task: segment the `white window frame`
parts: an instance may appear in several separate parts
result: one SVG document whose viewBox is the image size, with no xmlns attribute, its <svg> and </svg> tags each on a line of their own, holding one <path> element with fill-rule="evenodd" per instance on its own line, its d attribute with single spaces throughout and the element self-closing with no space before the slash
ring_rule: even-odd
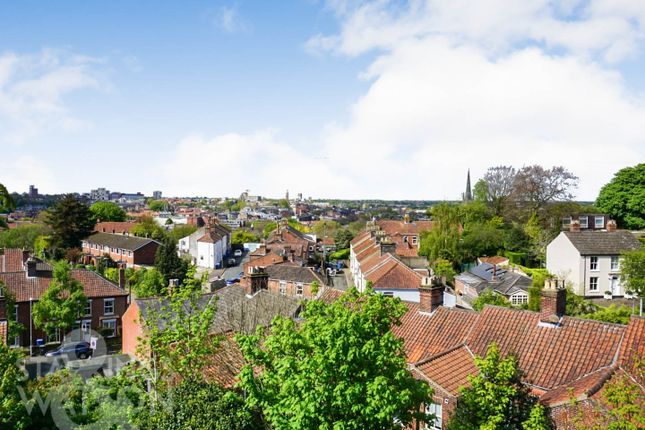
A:
<svg viewBox="0 0 645 430">
<path fill-rule="evenodd" d="M 111 335 L 107 335 L 105 336 L 109 338 L 116 337 L 117 327 L 117 320 L 115 319 L 104 319 L 106 320 L 102 320 L 101 325 L 103 329 L 110 327 L 110 329 L 113 323 L 113 330 Z"/>
<path fill-rule="evenodd" d="M 599 271 L 599 260 L 597 256 L 590 256 L 589 263 L 589 270 L 592 271 Z"/>
<path fill-rule="evenodd" d="M 598 283 L 599 277 L 590 277 L 589 280 L 589 291 L 598 291 Z"/>
<path fill-rule="evenodd" d="M 11 345 L 9 346 L 12 348 L 20 347 L 21 336 L 20 335 L 16 335 L 18 336 L 15 336 Z"/>
<path fill-rule="evenodd" d="M 597 229 L 602 228 L 604 227 L 604 223 L 605 217 L 603 216 L 595 216 L 594 219 L 594 227 Z M 600 220 L 600 225 L 599 223 Z"/>
<path fill-rule="evenodd" d="M 87 299 L 84 310 L 84 316 L 91 316 L 92 314 L 92 299 Z M 89 312 L 87 312 L 87 310 L 89 307 Z"/>
<path fill-rule="evenodd" d="M 567 217 L 563 217 L 562 220 L 562 225 L 565 229 L 566 228 L 570 227 L 572 220 L 573 219 L 569 216 Z"/>
<path fill-rule="evenodd" d="M 528 295 L 519 293 L 511 296 L 511 304 L 515 306 L 520 306 L 524 304 L 528 304 Z"/>
<path fill-rule="evenodd" d="M 424 423 L 424 430 L 441 430 L 443 422 L 442 417 L 443 419 L 443 405 L 440 403 L 433 403 L 425 406 L 425 410 L 426 414 L 434 414 L 435 418 L 433 423 Z"/>
<path fill-rule="evenodd" d="M 115 298 L 106 298 L 105 300 L 104 298 L 103 307 L 104 307 L 103 312 L 104 315 L 114 315 L 115 307 Z M 107 311 L 108 303 L 112 303 L 111 304 L 112 311 L 110 312 Z"/>
<path fill-rule="evenodd" d="M 296 296 L 302 296 L 304 292 L 303 282 L 299 282 L 297 283 L 296 284 Z"/>
<path fill-rule="evenodd" d="M 415 245 L 418 243 L 418 238 L 415 234 L 415 236 L 412 236 L 412 244 Z"/>
<path fill-rule="evenodd" d="M 89 333 L 91 329 L 91 325 L 92 321 L 91 319 L 82 319 L 80 323 L 80 330 L 85 333 Z"/>
<path fill-rule="evenodd" d="M 279 281 L 279 293 L 282 295 L 286 295 L 286 287 L 287 285 L 286 281 Z"/>
<path fill-rule="evenodd" d="M 619 256 L 612 256 L 610 257 L 611 261 L 610 266 L 610 270 L 615 271 L 621 270 L 620 269 L 620 260 Z"/>
<path fill-rule="evenodd" d="M 47 343 L 60 343 L 60 330 L 56 329 L 53 334 L 49 335 L 50 334 L 46 335 Z"/>
<path fill-rule="evenodd" d="M 579 218 L 580 228 L 584 228 L 584 229 L 588 228 L 588 217 L 586 216 Z M 584 219 L 584 224 L 583 222 Z"/>
<path fill-rule="evenodd" d="M 386 291 L 382 292 L 382 296 L 383 295 L 387 297 L 394 297 L 394 293 L 391 291 Z"/>
<path fill-rule="evenodd" d="M 18 322 L 18 314 L 19 306 L 20 305 L 16 304 L 14 306 L 14 322 Z"/>
</svg>

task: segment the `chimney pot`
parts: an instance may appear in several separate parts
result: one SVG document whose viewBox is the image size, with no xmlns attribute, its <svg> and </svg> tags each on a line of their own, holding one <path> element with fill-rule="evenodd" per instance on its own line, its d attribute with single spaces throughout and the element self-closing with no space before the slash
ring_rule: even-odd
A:
<svg viewBox="0 0 645 430">
<path fill-rule="evenodd" d="M 608 232 L 615 232 L 617 229 L 617 224 L 615 220 L 609 220 L 607 223 L 606 228 Z"/>
<path fill-rule="evenodd" d="M 579 220 L 572 220 L 570 224 L 570 232 L 580 232 L 581 229 Z"/>
</svg>

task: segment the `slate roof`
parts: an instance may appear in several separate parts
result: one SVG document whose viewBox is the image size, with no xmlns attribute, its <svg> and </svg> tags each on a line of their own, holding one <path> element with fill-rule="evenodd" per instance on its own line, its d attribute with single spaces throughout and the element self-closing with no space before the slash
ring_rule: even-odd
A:
<svg viewBox="0 0 645 430">
<path fill-rule="evenodd" d="M 637 250 L 641 248 L 640 242 L 631 232 L 623 230 L 612 231 L 614 232 L 595 230 L 583 230 L 579 232 L 564 231 L 560 233 L 566 236 L 581 255 L 617 255 L 625 251 L 633 250 Z"/>
<path fill-rule="evenodd" d="M 119 234 L 99 233 L 95 233 L 84 239 L 87 243 L 97 244 L 101 246 L 107 246 L 113 248 L 125 249 L 127 250 L 134 251 L 151 243 L 160 243 L 152 239 L 133 236 L 127 236 Z"/>
<path fill-rule="evenodd" d="M 230 234 L 231 230 L 227 227 L 218 223 L 213 223 L 206 227 L 205 230 L 204 235 L 198 239 L 198 242 L 209 243 L 217 243 L 229 234 Z"/>
<path fill-rule="evenodd" d="M 531 278 L 517 273 L 511 272 L 489 263 L 482 263 L 455 277 L 460 281 L 474 288 L 480 293 L 486 289 L 491 289 L 507 296 L 511 295 L 519 290 L 527 292 L 533 283 Z M 493 279 L 494 272 L 497 279 L 495 282 Z"/>
<path fill-rule="evenodd" d="M 310 284 L 315 281 L 319 283 L 319 285 L 324 285 L 323 279 L 310 268 L 298 266 L 283 263 L 281 264 L 277 264 L 266 266 L 265 270 L 269 276 L 269 279 L 280 280 L 295 282 L 301 282 L 305 284 Z"/>
</svg>

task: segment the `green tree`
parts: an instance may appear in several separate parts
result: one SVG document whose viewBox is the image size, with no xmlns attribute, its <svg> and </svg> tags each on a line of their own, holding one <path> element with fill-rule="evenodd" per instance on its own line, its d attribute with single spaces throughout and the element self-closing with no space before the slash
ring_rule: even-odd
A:
<svg viewBox="0 0 645 430">
<path fill-rule="evenodd" d="M 245 243 L 249 243 L 260 242 L 260 238 L 248 231 L 240 229 L 233 231 L 231 238 L 231 243 L 240 245 Z"/>
<path fill-rule="evenodd" d="M 335 234 L 334 233 L 334 238 L 336 249 L 340 250 L 342 249 L 346 249 L 350 247 L 350 243 L 354 236 L 349 230 L 340 228 L 342 229 L 337 230 Z"/>
<path fill-rule="evenodd" d="M 156 223 L 152 217 L 148 216 L 142 216 L 131 230 L 131 233 L 136 236 L 150 238 L 156 240 L 160 240 L 164 239 L 167 235 L 164 229 L 160 225 Z"/>
<path fill-rule="evenodd" d="M 178 242 L 179 240 L 192 234 L 198 230 L 197 226 L 189 224 L 175 224 L 169 234 L 174 240 Z"/>
<path fill-rule="evenodd" d="M 92 217 L 95 222 L 102 221 L 108 221 L 121 222 L 126 220 L 127 216 L 126 211 L 116 204 L 112 202 L 104 201 L 100 201 L 95 203 L 90 206 L 90 210 L 92 214 Z"/>
<path fill-rule="evenodd" d="M 645 297 L 645 248 L 633 251 L 625 252 L 620 264 L 621 270 L 621 279 L 625 289 L 633 292 L 641 298 Z"/>
<path fill-rule="evenodd" d="M 476 182 L 473 188 L 474 201 L 478 202 L 488 202 L 489 200 L 488 188 L 489 188 L 488 184 L 485 179 L 481 179 Z"/>
<path fill-rule="evenodd" d="M 275 429 L 311 429 L 315 428 L 336 429 L 397 429 L 410 423 L 413 418 L 428 419 L 420 410 L 422 404 L 430 401 L 431 390 L 427 384 L 414 379 L 407 369 L 402 340 L 394 336 L 390 328 L 399 323 L 407 308 L 398 300 L 369 292 L 361 295 L 353 288 L 332 305 L 318 301 L 309 302 L 304 310 L 302 322 L 298 323 L 290 319 L 278 317 L 273 321 L 268 335 L 264 336 L 262 330 L 252 336 L 238 336 L 237 340 L 248 363 L 240 373 L 241 387 L 246 391 L 248 404 L 261 409 L 267 422 Z"/>
<path fill-rule="evenodd" d="M 459 217 L 459 206 L 442 203 L 431 208 L 433 224 L 433 228 L 426 232 L 421 233 L 421 237 L 419 254 L 427 256 L 431 262 L 441 258 L 452 262 L 459 265 L 462 261 L 460 243 L 461 237 Z"/>
<path fill-rule="evenodd" d="M 129 279 L 131 279 L 130 283 L 132 290 L 137 298 L 153 297 L 158 296 L 165 296 L 167 293 L 167 289 L 168 285 L 165 280 L 164 277 L 156 268 L 152 267 L 147 269 L 143 268 L 136 270 L 135 275 Z"/>
<path fill-rule="evenodd" d="M 25 224 L 0 232 L 0 248 L 20 248 L 30 250 L 34 250 L 34 244 L 37 238 L 42 235 L 46 235 L 50 230 L 44 225 L 40 224 Z"/>
<path fill-rule="evenodd" d="M 447 260 L 442 259 L 438 259 L 434 261 L 432 267 L 435 275 L 445 277 L 447 282 L 452 282 L 457 273 L 455 271 L 452 264 Z"/>
<path fill-rule="evenodd" d="M 0 213 L 9 212 L 15 209 L 15 202 L 12 196 L 8 191 L 4 185 L 0 183 Z M 6 221 L 4 217 L 0 217 L 0 227 L 7 227 Z"/>
<path fill-rule="evenodd" d="M 163 276 L 167 284 L 172 279 L 177 279 L 179 283 L 183 282 L 188 270 L 188 263 L 177 255 L 176 241 L 169 237 L 167 237 L 162 240 L 161 244 L 157 250 L 155 257 L 155 267 Z"/>
<path fill-rule="evenodd" d="M 29 418 L 25 406 L 20 397 L 19 389 L 24 389 L 24 384 L 25 376 L 19 365 L 23 358 L 20 350 L 10 348 L 2 341 L 0 341 L 0 428 L 15 429 L 20 430 L 28 428 Z"/>
<path fill-rule="evenodd" d="M 474 310 L 479 311 L 483 309 L 486 304 L 505 307 L 511 307 L 511 303 L 502 295 L 488 289 L 480 293 L 477 298 L 473 300 L 472 305 Z"/>
<path fill-rule="evenodd" d="M 65 250 L 71 248 L 80 248 L 81 240 L 92 234 L 95 224 L 92 214 L 88 206 L 78 200 L 72 194 L 68 194 L 63 199 L 58 201 L 47 213 L 46 223 L 51 228 L 50 243 L 55 250 Z M 57 251 L 57 253 L 62 255 L 62 253 Z"/>
<path fill-rule="evenodd" d="M 319 238 L 326 237 L 334 237 L 337 231 L 341 230 L 342 226 L 338 222 L 331 220 L 321 220 L 314 222 L 311 228 L 312 232 Z"/>
<path fill-rule="evenodd" d="M 163 200 L 151 200 L 148 202 L 148 206 L 150 210 L 155 211 L 157 212 L 166 210 L 168 206 L 167 202 Z"/>
<path fill-rule="evenodd" d="M 87 299 L 83 291 L 83 285 L 71 275 L 71 271 L 67 263 L 63 262 L 58 262 L 54 265 L 53 278 L 48 289 L 44 292 L 40 300 L 33 305 L 33 320 L 35 326 L 42 329 L 48 334 L 52 334 L 58 329 L 63 330 L 65 332 L 71 329 L 78 317 L 84 309 L 87 302 Z"/>
<path fill-rule="evenodd" d="M 579 315 L 579 317 L 600 321 L 621 324 L 628 324 L 631 316 L 631 311 L 628 307 L 624 306 L 617 306 L 612 304 L 607 307 L 601 307 L 593 313 Z"/>
<path fill-rule="evenodd" d="M 475 364 L 478 370 L 478 374 L 469 376 L 470 387 L 461 387 L 459 400 L 448 424 L 449 430 L 470 430 L 474 429 L 487 430 L 546 430 L 550 428 L 543 409 L 537 402 L 537 397 L 531 395 L 529 389 L 520 382 L 521 373 L 517 366 L 517 359 L 512 356 L 502 359 L 497 345 L 493 343 L 489 346 L 486 357 L 475 357 Z"/>
<path fill-rule="evenodd" d="M 601 189 L 595 204 L 600 210 L 609 214 L 621 227 L 634 230 L 645 229 L 645 163 L 641 163 L 633 167 L 629 167 L 622 169 L 615 174 L 612 180 Z"/>
</svg>

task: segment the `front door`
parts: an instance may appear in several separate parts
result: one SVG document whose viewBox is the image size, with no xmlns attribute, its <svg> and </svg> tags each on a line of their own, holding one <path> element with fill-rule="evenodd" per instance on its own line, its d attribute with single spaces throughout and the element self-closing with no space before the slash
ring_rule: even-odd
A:
<svg viewBox="0 0 645 430">
<path fill-rule="evenodd" d="M 612 275 L 610 279 L 610 288 L 611 286 L 612 295 L 615 296 L 620 295 L 620 289 L 619 280 L 618 276 Z"/>
</svg>

